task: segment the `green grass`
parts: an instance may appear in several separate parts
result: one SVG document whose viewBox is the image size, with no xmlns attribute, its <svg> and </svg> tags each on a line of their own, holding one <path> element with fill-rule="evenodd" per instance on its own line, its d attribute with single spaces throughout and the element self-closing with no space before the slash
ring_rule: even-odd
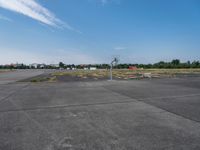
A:
<svg viewBox="0 0 200 150">
<path fill-rule="evenodd" d="M 44 82 L 48 81 L 51 82 L 53 80 L 51 78 L 47 77 L 37 77 L 32 79 L 29 81 L 35 83 L 40 82 Z"/>
</svg>

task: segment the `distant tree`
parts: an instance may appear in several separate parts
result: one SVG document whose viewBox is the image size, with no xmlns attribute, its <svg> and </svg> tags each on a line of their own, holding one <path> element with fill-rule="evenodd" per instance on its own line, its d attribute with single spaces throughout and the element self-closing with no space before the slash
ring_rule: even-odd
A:
<svg viewBox="0 0 200 150">
<path fill-rule="evenodd" d="M 59 62 L 59 66 L 60 68 L 64 68 L 65 66 L 66 65 L 62 62 Z"/>
<path fill-rule="evenodd" d="M 196 68 L 200 67 L 200 62 L 198 61 L 193 61 L 191 65 L 193 67 L 191 68 Z"/>
<path fill-rule="evenodd" d="M 174 59 L 174 61 L 173 59 L 171 63 L 174 65 L 178 66 L 180 64 L 180 60 L 178 59 Z"/>
</svg>

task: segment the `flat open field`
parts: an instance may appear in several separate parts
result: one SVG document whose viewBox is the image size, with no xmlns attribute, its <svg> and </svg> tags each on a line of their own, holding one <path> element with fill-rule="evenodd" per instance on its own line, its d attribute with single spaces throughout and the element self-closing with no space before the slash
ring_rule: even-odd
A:
<svg viewBox="0 0 200 150">
<path fill-rule="evenodd" d="M 200 74 L 200 69 L 140 69 L 136 70 L 120 69 L 114 69 L 113 72 L 113 78 L 116 80 L 126 80 L 135 79 L 154 78 L 167 78 L 185 76 L 199 76 Z M 60 82 L 79 81 L 89 81 L 108 80 L 110 77 L 110 70 L 107 70 L 103 69 L 101 70 L 96 70 L 92 71 L 88 70 L 82 70 L 68 71 L 64 70 L 56 71 L 52 72 L 47 75 L 43 75 L 32 78 L 30 78 L 24 81 L 39 82 L 49 81 L 51 82 L 55 81 L 56 82 Z"/>
<path fill-rule="evenodd" d="M 27 70 L 15 72 L 0 74 L 0 150 L 200 150 L 200 75 L 192 71 L 176 76 L 164 77 L 164 76 L 153 79 L 137 80 L 121 80 L 107 81 L 106 75 L 102 77 L 106 79 L 94 79 L 94 76 L 88 75 L 81 75 L 85 73 L 61 71 L 57 73 L 50 71 Z M 40 82 L 25 82 L 38 79 L 47 79 Z M 115 78 L 121 74 L 117 72 Z M 84 81 L 85 76 L 90 79 Z M 15 82 L 19 80 L 23 80 L 23 82 Z M 156 75 L 162 74 L 157 72 Z M 148 69 L 147 73 L 151 72 Z M 173 75 L 178 73 L 176 71 Z M 65 75 L 72 73 L 72 75 Z M 3 80 L 7 77 L 5 82 Z M 27 80 L 23 79 L 30 78 Z"/>
</svg>

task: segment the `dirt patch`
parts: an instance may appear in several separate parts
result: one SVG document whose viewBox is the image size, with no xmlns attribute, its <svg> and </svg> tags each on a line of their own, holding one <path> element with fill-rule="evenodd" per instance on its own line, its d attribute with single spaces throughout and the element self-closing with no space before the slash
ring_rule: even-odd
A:
<svg viewBox="0 0 200 150">
<path fill-rule="evenodd" d="M 108 80 L 108 78 L 104 77 L 99 78 L 93 77 L 88 77 L 90 76 L 84 77 L 73 76 L 67 75 L 63 75 L 61 76 L 57 76 L 56 78 L 58 82 L 67 82 L 82 81 L 97 81 L 104 80 Z"/>
<path fill-rule="evenodd" d="M 54 76 L 50 74 L 42 74 L 40 75 L 26 79 L 18 81 L 21 82 L 31 82 L 35 83 L 40 82 L 52 82 L 56 81 L 56 80 L 55 76 Z"/>
</svg>

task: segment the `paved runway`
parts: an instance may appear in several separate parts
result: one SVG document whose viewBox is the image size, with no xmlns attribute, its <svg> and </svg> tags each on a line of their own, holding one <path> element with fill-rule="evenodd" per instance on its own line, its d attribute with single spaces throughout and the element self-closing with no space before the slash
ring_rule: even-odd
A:
<svg viewBox="0 0 200 150">
<path fill-rule="evenodd" d="M 144 80 L 120 81 L 75 82 L 55 83 L 11 83 L 7 84 L 5 83 L 0 85 L 0 150 L 81 150 L 200 150 L 200 77 L 188 77 L 168 79 Z"/>
<path fill-rule="evenodd" d="M 0 74 L 0 84 L 3 84 L 15 82 L 21 80 L 28 78 L 32 78 L 31 77 L 39 75 L 45 72 L 45 70 L 13 70 L 15 71 L 11 71 L 3 73 Z"/>
</svg>

